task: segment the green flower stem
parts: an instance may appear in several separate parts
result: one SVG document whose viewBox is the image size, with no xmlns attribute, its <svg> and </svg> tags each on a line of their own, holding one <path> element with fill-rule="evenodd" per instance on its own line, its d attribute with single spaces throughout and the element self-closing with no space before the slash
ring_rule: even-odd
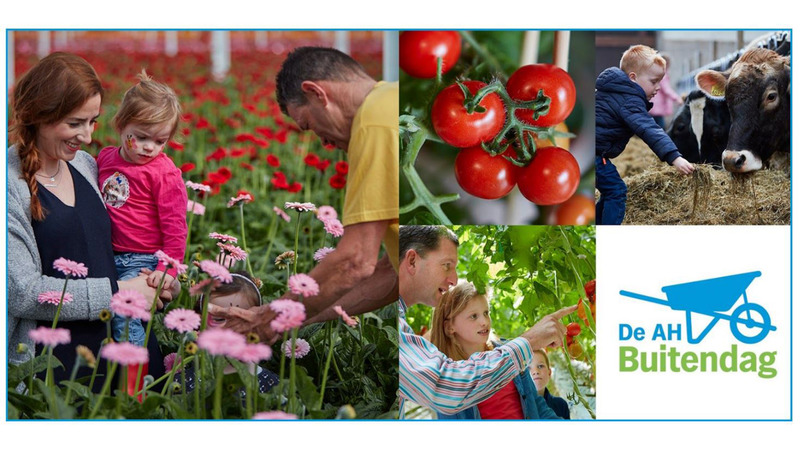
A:
<svg viewBox="0 0 800 450">
<path fill-rule="evenodd" d="M 201 406 L 200 399 L 201 382 L 200 377 L 201 376 L 200 367 L 202 359 L 202 351 L 198 354 L 198 358 L 194 360 L 195 376 L 194 403 L 195 411 L 195 419 L 204 419 L 204 410 Z M 184 388 L 185 386 L 185 378 L 184 380 Z"/>
<path fill-rule="evenodd" d="M 63 304 L 63 302 L 66 292 L 67 284 L 69 280 L 69 275 L 66 275 L 65 282 L 62 291 L 61 296 L 51 328 L 55 329 L 57 325 Z"/>
<path fill-rule="evenodd" d="M 331 322 L 328 323 L 328 335 L 330 339 L 328 343 L 329 347 L 323 372 L 318 403 L 316 406 L 316 410 L 321 410 L 323 403 L 328 373 L 334 349 L 338 335 L 340 319 L 337 319 L 335 328 L 332 337 L 330 335 L 330 330 L 332 326 Z"/>
<path fill-rule="evenodd" d="M 207 327 L 208 309 L 208 305 L 210 301 L 212 285 L 214 283 L 210 283 L 205 289 L 202 298 L 201 321 L 200 328 L 200 332 L 204 331 Z"/>
<path fill-rule="evenodd" d="M 188 250 L 191 244 L 192 225 L 195 215 L 193 211 L 188 211 L 189 217 L 187 228 L 187 241 L 186 239 L 187 251 L 185 252 L 183 264 L 188 264 L 188 259 L 191 252 Z M 197 191 L 192 190 L 193 192 L 192 201 L 196 205 L 198 194 L 197 196 Z"/>
<path fill-rule="evenodd" d="M 91 392 L 95 381 L 99 366 L 100 363 L 99 358 L 99 353 L 105 345 L 106 340 L 101 343 L 101 346 L 97 356 L 98 360 L 95 361 L 95 363 L 89 383 L 88 388 L 89 392 Z M 110 325 L 110 321 L 106 323 Z"/>
<path fill-rule="evenodd" d="M 76 356 L 75 364 L 74 364 L 69 381 L 73 383 L 77 375 L 77 372 L 80 366 L 81 358 L 80 356 Z M 69 405 L 70 403 L 73 391 L 71 385 L 67 387 L 67 392 L 65 398 L 65 404 Z"/>
<path fill-rule="evenodd" d="M 272 216 L 268 231 L 267 238 L 268 244 L 264 260 L 263 267 L 265 271 L 269 271 L 271 260 L 271 252 L 275 239 L 275 235 L 277 231 L 277 218 L 278 220 L 277 214 Z"/>
<path fill-rule="evenodd" d="M 111 368 L 107 375 L 106 379 L 96 402 L 89 416 L 89 419 L 93 419 L 97 413 L 99 409 L 102 404 L 102 401 L 108 390 L 110 386 L 114 373 L 117 369 L 118 363 L 114 362 L 111 364 Z"/>
<path fill-rule="evenodd" d="M 215 364 L 215 372 L 216 384 L 214 392 L 213 407 L 213 413 L 214 419 L 222 419 L 222 410 L 221 405 L 222 399 L 223 377 L 223 372 L 225 360 L 220 356 L 215 356 L 213 357 Z"/>
<path fill-rule="evenodd" d="M 244 201 L 239 201 L 240 223 L 240 227 L 242 239 L 242 247 L 245 252 L 247 252 L 246 263 L 248 272 L 252 277 L 253 272 L 250 260 L 250 251 L 247 246 L 245 231 L 244 213 L 243 212 Z"/>
<path fill-rule="evenodd" d="M 116 417 L 121 417 L 121 410 L 122 402 L 123 398 L 128 396 L 128 380 L 129 368 L 127 365 L 123 365 L 122 368 L 123 376 L 119 378 L 118 384 L 119 386 L 120 395 L 116 396 L 116 405 L 115 407 Z M 141 364 L 138 365 L 141 367 Z"/>
<path fill-rule="evenodd" d="M 150 335 L 155 318 L 158 300 L 162 291 L 165 282 L 166 270 L 162 275 L 152 302 L 150 310 L 151 317 L 148 322 L 145 334 L 145 338 L 143 347 L 147 349 Z M 143 369 L 143 364 L 139 364 L 135 384 L 134 392 L 139 391 L 139 381 L 142 375 Z M 126 339 L 127 337 L 127 320 L 126 322 Z"/>
<path fill-rule="evenodd" d="M 290 379 L 289 400 L 288 405 L 289 411 L 296 414 L 298 409 L 296 403 L 296 359 L 295 346 L 298 330 L 298 328 L 292 329 L 291 342 L 291 347 L 292 355 L 290 365 Z"/>
<path fill-rule="evenodd" d="M 53 348 L 50 346 L 47 347 L 47 365 L 45 383 L 46 386 L 50 387 L 54 386 L 53 372 L 52 367 L 52 358 Z"/>
<path fill-rule="evenodd" d="M 566 346 L 566 340 L 564 340 L 561 349 L 566 359 L 566 364 L 572 380 L 573 384 L 573 390 L 576 395 L 583 406 L 584 406 L 594 420 L 596 418 L 595 413 L 590 406 L 580 389 L 576 379 L 576 375 L 572 366 L 571 361 L 571 357 L 567 351 Z"/>
<path fill-rule="evenodd" d="M 297 274 L 297 263 L 299 258 L 298 251 L 299 234 L 301 217 L 302 217 L 302 213 L 298 210 L 298 216 L 297 220 L 295 236 L 294 251 L 295 255 L 293 265 L 293 274 Z"/>
<path fill-rule="evenodd" d="M 179 365 L 176 361 L 173 366 L 170 372 L 161 376 L 152 383 L 152 387 L 156 385 L 163 380 L 167 379 L 166 384 L 162 387 L 161 396 L 165 395 L 168 388 L 171 384 L 177 371 Z M 195 356 L 189 356 L 186 361 L 187 363 L 193 360 Z M 143 393 L 146 389 L 143 388 L 142 390 L 136 393 L 137 396 Z M 181 358 L 183 352 L 181 350 Z M 179 364 L 183 367 L 183 363 Z"/>
</svg>

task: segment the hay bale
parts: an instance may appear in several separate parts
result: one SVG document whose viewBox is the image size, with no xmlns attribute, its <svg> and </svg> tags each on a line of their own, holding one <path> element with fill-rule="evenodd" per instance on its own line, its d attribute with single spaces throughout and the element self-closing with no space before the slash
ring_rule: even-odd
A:
<svg viewBox="0 0 800 450">
<path fill-rule="evenodd" d="M 782 170 L 763 170 L 747 174 L 734 174 L 702 164 L 696 165 L 697 171 L 691 176 L 680 175 L 671 167 L 659 161 L 641 140 L 633 138 L 623 154 L 626 158 L 621 162 L 625 171 L 623 178 L 628 186 L 627 209 L 624 224 L 759 224 L 786 225 L 790 220 L 790 177 Z M 615 158 L 614 165 L 620 165 Z"/>
</svg>

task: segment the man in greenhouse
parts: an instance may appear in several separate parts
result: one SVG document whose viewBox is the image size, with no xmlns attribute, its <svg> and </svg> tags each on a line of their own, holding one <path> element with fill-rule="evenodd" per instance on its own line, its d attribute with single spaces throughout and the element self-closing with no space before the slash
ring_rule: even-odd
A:
<svg viewBox="0 0 800 450">
<path fill-rule="evenodd" d="M 301 130 L 311 130 L 327 145 L 333 145 L 345 152 L 349 166 L 342 219 L 345 230 L 334 251 L 328 254 L 309 274 L 319 286 L 319 293 L 303 299 L 308 323 L 332 319 L 337 317 L 332 307 L 336 305 L 353 315 L 373 310 L 391 303 L 397 296 L 398 223 L 399 129 L 397 114 L 399 103 L 399 87 L 397 82 L 378 82 L 368 75 L 362 66 L 349 56 L 335 49 L 318 47 L 300 47 L 290 52 L 276 78 L 276 96 L 282 111 L 293 119 Z M 214 313 L 226 319 L 226 327 L 239 332 L 256 331 L 263 340 L 270 341 L 276 336 L 268 324 L 276 315 L 267 305 L 247 310 L 234 308 Z M 281 298 L 300 299 L 297 295 L 288 292 Z M 382 242 L 385 249 L 385 256 L 379 259 Z"/>
<path fill-rule="evenodd" d="M 452 231 L 442 226 L 400 226 L 399 305 L 401 310 L 399 355 L 400 377 L 399 389 L 402 402 L 409 400 L 445 414 L 454 414 L 484 401 L 510 382 L 533 362 L 533 350 L 560 345 L 567 329 L 559 319 L 577 310 L 577 305 L 564 308 L 544 317 L 531 328 L 520 336 L 490 351 L 473 354 L 469 359 L 457 361 L 450 359 L 427 340 L 415 334 L 404 318 L 408 306 L 419 303 L 435 307 L 449 288 L 457 283 L 458 239 Z"/>
</svg>

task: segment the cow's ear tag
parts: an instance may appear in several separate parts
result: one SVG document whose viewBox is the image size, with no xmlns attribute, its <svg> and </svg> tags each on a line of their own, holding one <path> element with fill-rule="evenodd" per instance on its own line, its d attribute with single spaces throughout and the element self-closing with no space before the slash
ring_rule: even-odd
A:
<svg viewBox="0 0 800 450">
<path fill-rule="evenodd" d="M 725 92 L 723 88 L 722 87 L 718 85 L 714 85 L 711 90 L 711 94 L 714 96 L 724 96 Z"/>
</svg>

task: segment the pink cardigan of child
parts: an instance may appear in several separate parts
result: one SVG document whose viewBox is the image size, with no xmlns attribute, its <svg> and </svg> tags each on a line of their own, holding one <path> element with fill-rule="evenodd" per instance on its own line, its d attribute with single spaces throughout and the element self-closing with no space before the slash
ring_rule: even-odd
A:
<svg viewBox="0 0 800 450">
<path fill-rule="evenodd" d="M 161 153 L 147 164 L 139 165 L 127 162 L 120 155 L 120 147 L 105 147 L 97 157 L 99 188 L 112 223 L 112 244 L 114 252 L 127 252 L 152 254 L 160 250 L 179 261 L 183 260 L 186 246 L 187 232 L 186 215 L 188 198 L 182 174 L 169 157 Z M 156 270 L 165 271 L 164 264 L 160 262 Z M 175 271 L 170 269 L 169 274 L 175 277 Z"/>
</svg>

